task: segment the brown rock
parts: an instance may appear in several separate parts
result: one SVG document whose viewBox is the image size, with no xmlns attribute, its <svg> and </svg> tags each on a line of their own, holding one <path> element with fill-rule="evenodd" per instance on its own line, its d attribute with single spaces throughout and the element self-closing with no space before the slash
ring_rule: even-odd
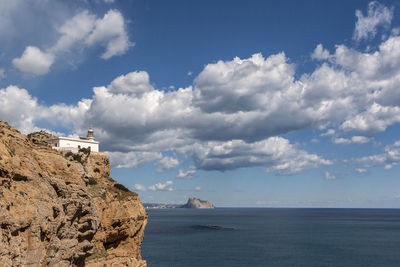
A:
<svg viewBox="0 0 400 267">
<path fill-rule="evenodd" d="M 109 161 L 103 153 L 82 151 L 77 154 L 56 151 L 47 146 L 45 140 L 51 136 L 41 132 L 31 135 L 29 139 L 5 123 L 0 121 L 0 266 L 140 266 L 147 266 L 140 256 L 140 248 L 147 219 L 147 215 L 137 194 L 126 189 L 110 178 Z"/>
</svg>

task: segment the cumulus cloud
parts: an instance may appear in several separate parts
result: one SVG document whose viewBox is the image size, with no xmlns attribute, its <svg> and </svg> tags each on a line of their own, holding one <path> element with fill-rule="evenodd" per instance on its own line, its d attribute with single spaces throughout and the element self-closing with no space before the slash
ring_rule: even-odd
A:
<svg viewBox="0 0 400 267">
<path fill-rule="evenodd" d="M 195 189 L 195 191 L 201 191 L 201 187 L 200 186 L 196 186 Z"/>
<path fill-rule="evenodd" d="M 133 186 L 136 191 L 146 191 L 146 187 L 144 185 L 140 184 L 134 184 L 134 186 Z"/>
<path fill-rule="evenodd" d="M 5 74 L 5 70 L 2 68 L 0 68 L 0 79 L 4 78 L 6 75 Z"/>
<path fill-rule="evenodd" d="M 351 140 L 353 143 L 362 144 L 368 143 L 370 140 L 370 138 L 363 136 L 353 136 L 351 139 Z"/>
<path fill-rule="evenodd" d="M 378 166 L 384 166 L 384 169 L 388 170 L 397 165 L 400 163 L 400 141 L 396 141 L 396 142 L 392 144 L 385 147 L 384 149 L 384 153 L 372 155 L 354 159 L 355 162 L 365 164 L 363 165 L 367 167 Z"/>
<path fill-rule="evenodd" d="M 329 58 L 330 56 L 330 54 L 328 50 L 324 49 L 322 44 L 318 44 L 314 51 L 313 52 L 311 56 L 312 59 L 321 60 L 325 60 Z"/>
<path fill-rule="evenodd" d="M 122 75 L 113 80 L 108 87 L 109 90 L 114 93 L 119 93 L 140 96 L 145 93 L 154 90 L 153 86 L 150 84 L 149 77 L 148 73 L 144 71 L 135 71 L 137 72 L 132 72 L 125 75 Z"/>
<path fill-rule="evenodd" d="M 349 144 L 353 142 L 349 139 L 343 138 L 333 138 L 332 142 L 335 144 Z"/>
<path fill-rule="evenodd" d="M 94 27 L 92 31 L 85 41 L 88 45 L 92 45 L 97 43 L 101 43 L 106 45 L 106 51 L 100 56 L 104 59 L 108 59 L 116 55 L 120 55 L 126 52 L 131 44 L 129 41 L 125 28 L 125 23 L 124 19 L 122 15 L 119 11 L 115 10 L 111 10 L 106 13 L 102 19 L 97 19 L 95 22 Z"/>
<path fill-rule="evenodd" d="M 148 190 L 155 191 L 173 191 L 174 189 L 172 187 L 173 182 L 171 181 L 167 181 L 163 184 L 164 183 L 157 183 L 148 187 Z"/>
<path fill-rule="evenodd" d="M 370 138 L 363 136 L 354 136 L 350 138 L 339 138 L 337 137 L 332 139 L 332 142 L 335 144 L 354 144 L 352 143 L 360 144 L 364 144 L 369 142 L 370 140 Z"/>
<path fill-rule="evenodd" d="M 86 39 L 87 39 L 88 35 L 92 32 L 96 21 L 96 16 L 88 11 L 84 10 L 71 18 L 58 28 L 58 31 L 61 35 L 57 42 L 50 50 L 54 53 L 60 53 L 68 51 L 76 44 L 81 42 Z"/>
<path fill-rule="evenodd" d="M 383 131 L 400 121 L 400 37 L 392 35 L 382 42 L 375 51 L 363 52 L 344 45 L 337 45 L 331 53 L 320 44 L 313 53 L 315 58 L 322 62 L 310 73 L 296 73 L 296 69 L 283 52 L 265 57 L 259 53 L 246 58 L 239 58 L 207 64 L 194 80 L 191 86 L 166 91 L 154 88 L 146 71 L 136 71 L 121 75 L 106 85 L 93 88 L 92 99 L 85 99 L 74 105 L 62 105 L 46 106 L 38 104 L 37 100 L 22 89 L 12 87 L 0 90 L 4 97 L 0 110 L 3 116 L 24 129 L 34 128 L 42 119 L 68 126 L 72 131 L 83 133 L 88 125 L 95 126 L 96 136 L 101 142 L 103 151 L 108 151 L 113 167 L 134 167 L 157 160 L 162 164 L 178 166 L 176 161 L 162 157 L 167 153 L 180 153 L 194 161 L 194 170 L 179 170 L 178 178 L 190 177 L 196 169 L 225 171 L 245 167 L 262 167 L 279 174 L 292 174 L 304 169 L 333 164 L 331 160 L 306 151 L 282 136 L 291 132 L 313 130 L 322 136 L 331 136 L 336 144 L 363 144 L 372 140 L 375 133 Z M 118 39 L 123 28 L 122 18 L 114 10 L 102 19 L 83 11 L 59 28 L 61 35 L 54 51 L 73 49 L 78 43 L 86 47 L 97 43 L 108 44 L 106 40 Z M 372 165 L 381 159 L 383 166 L 397 164 L 390 153 L 360 160 Z M 25 108 L 17 99 L 23 99 L 27 104 Z M 113 25 L 116 29 L 107 29 L 106 25 Z M 47 114 L 56 114 L 55 119 Z M 351 137 L 340 137 L 341 133 Z"/>
<path fill-rule="evenodd" d="M 331 136 L 335 134 L 335 130 L 333 129 L 328 129 L 327 131 L 319 135 L 322 136 Z"/>
<path fill-rule="evenodd" d="M 24 132 L 32 130 L 35 128 L 34 120 L 35 118 L 35 114 L 40 114 L 40 108 L 38 104 L 36 99 L 31 96 L 25 89 L 21 89 L 15 86 L 10 86 L 4 89 L 0 89 L 0 118 L 1 118 L 19 129 Z"/>
<path fill-rule="evenodd" d="M 157 183 L 153 185 L 151 185 L 147 187 L 141 184 L 136 184 L 132 187 L 136 190 L 139 191 L 148 191 L 146 190 L 155 191 L 174 191 L 174 189 L 172 187 L 173 182 L 171 181 L 167 181 L 164 183 Z"/>
<path fill-rule="evenodd" d="M 242 167 L 248 167 L 263 166 L 267 168 L 271 171 L 275 171 L 281 174 L 292 174 L 300 171 L 306 168 L 315 167 L 323 165 L 329 165 L 333 162 L 324 159 L 315 154 L 310 154 L 305 151 L 297 149 L 294 145 L 290 144 L 288 140 L 281 137 L 271 137 L 266 140 L 252 143 L 247 143 L 241 140 L 235 140 L 223 142 L 208 142 L 205 144 L 197 144 L 190 148 L 192 154 L 197 167 L 206 170 L 225 170 L 234 169 Z"/>
<path fill-rule="evenodd" d="M 391 23 L 393 16 L 393 8 L 389 8 L 380 3 L 376 1 L 373 1 L 368 4 L 368 8 L 367 15 L 363 16 L 365 15 L 360 10 L 356 10 L 355 14 L 357 18 L 355 29 L 353 36 L 354 40 L 360 40 L 364 39 L 373 38 L 377 34 L 377 30 L 378 26 L 389 27 Z"/>
<path fill-rule="evenodd" d="M 371 53 L 361 53 L 339 45 L 329 61 L 316 68 L 313 72 L 296 79 L 293 65 L 289 63 L 284 52 L 264 58 L 260 53 L 245 59 L 236 58 L 207 65 L 194 80 L 194 86 L 168 91 L 162 91 L 152 87 L 148 74 L 143 71 L 129 73 L 116 78 L 108 85 L 93 88 L 94 95 L 85 108 L 80 109 L 81 123 L 72 125 L 76 131 L 84 132 L 86 125 L 95 125 L 97 136 L 102 142 L 103 149 L 109 151 L 114 167 L 131 167 L 162 158 L 160 151 L 174 150 L 193 157 L 196 168 L 222 170 L 258 166 L 280 173 L 293 173 L 332 162 L 297 148 L 286 139 L 274 136 L 308 128 L 325 129 L 321 136 L 337 134 L 336 126 L 342 131 L 357 131 L 369 134 L 380 131 L 399 121 L 398 106 L 390 101 L 388 95 L 396 95 L 396 77 L 400 75 L 400 66 L 395 59 L 400 58 L 400 38 L 392 37 L 380 44 L 379 50 Z M 356 135 L 350 139 L 337 139 L 335 143 L 366 143 L 370 138 Z M 58 105 L 51 108 L 59 111 L 59 117 L 71 117 L 66 108 Z M 370 67 L 365 70 L 361 65 Z M 221 149 L 218 155 L 216 147 Z"/>
<path fill-rule="evenodd" d="M 79 127 L 79 123 L 84 121 L 83 117 L 89 108 L 91 103 L 90 99 L 84 99 L 80 101 L 75 105 L 69 105 L 61 104 L 49 106 L 40 105 L 35 97 L 32 97 L 27 90 L 14 86 L 9 86 L 6 88 L 0 89 L 0 119 L 5 120 L 25 134 L 34 131 L 40 130 L 39 123 L 44 120 L 49 125 L 62 125 L 66 127 L 74 129 Z"/>
<path fill-rule="evenodd" d="M 124 54 L 132 44 L 129 40 L 126 30 L 125 21 L 121 13 L 116 10 L 110 10 L 105 14 L 103 18 L 99 18 L 85 9 L 63 23 L 58 29 L 60 36 L 56 43 L 45 51 L 33 46 L 28 46 L 21 57 L 13 59 L 13 64 L 21 71 L 37 75 L 42 75 L 47 73 L 57 57 L 72 50 L 76 51 L 77 48 L 81 48 L 91 47 L 99 44 L 105 46 L 106 50 L 101 56 L 104 60 L 115 56 Z"/>
<path fill-rule="evenodd" d="M 179 171 L 178 175 L 175 177 L 182 179 L 188 179 L 193 178 L 195 173 L 196 173 L 196 170 L 194 166 L 192 166 L 186 171 L 185 171 L 181 169 Z"/>
<path fill-rule="evenodd" d="M 177 158 L 169 157 L 165 156 L 167 157 L 163 157 L 159 162 L 160 163 L 162 167 L 157 171 L 162 172 L 164 172 L 172 169 L 178 166 L 179 166 L 180 163 L 178 159 Z"/>
<path fill-rule="evenodd" d="M 162 154 L 159 152 L 150 152 L 144 151 L 135 152 L 137 151 L 133 151 L 131 152 L 126 152 L 128 153 L 120 152 L 107 152 L 107 156 L 110 158 L 111 166 L 111 167 L 122 168 L 134 168 L 138 166 L 152 161 L 157 160 L 162 158 Z"/>
<path fill-rule="evenodd" d="M 370 133 L 374 133 L 378 132 L 385 131 L 387 127 L 395 123 L 400 122 L 400 107 L 383 106 L 377 103 L 373 103 L 367 110 L 345 121 L 341 124 L 340 128 L 345 131 L 355 130 Z"/>
<path fill-rule="evenodd" d="M 25 50 L 20 58 L 13 59 L 13 65 L 23 72 L 30 73 L 36 75 L 42 75 L 48 72 L 55 59 L 53 54 L 49 53 L 43 52 L 38 48 L 33 46 L 28 46 Z"/>
</svg>

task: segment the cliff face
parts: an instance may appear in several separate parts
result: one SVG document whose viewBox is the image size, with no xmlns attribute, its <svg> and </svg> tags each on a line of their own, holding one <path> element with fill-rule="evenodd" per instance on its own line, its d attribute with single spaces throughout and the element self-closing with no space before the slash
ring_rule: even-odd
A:
<svg viewBox="0 0 400 267">
<path fill-rule="evenodd" d="M 30 139 L 21 134 L 15 129 L 0 121 L 0 266 L 132 266 L 146 266 L 140 255 L 140 248 L 147 219 L 147 215 L 137 194 L 128 190 L 110 178 L 109 162 L 105 154 L 83 150 L 76 154 L 55 151 L 45 145 L 42 134 L 30 135 Z"/>
<path fill-rule="evenodd" d="M 215 208 L 211 201 L 206 201 L 196 198 L 189 198 L 186 204 L 185 204 L 180 207 L 185 208 L 203 209 L 211 209 Z"/>
</svg>

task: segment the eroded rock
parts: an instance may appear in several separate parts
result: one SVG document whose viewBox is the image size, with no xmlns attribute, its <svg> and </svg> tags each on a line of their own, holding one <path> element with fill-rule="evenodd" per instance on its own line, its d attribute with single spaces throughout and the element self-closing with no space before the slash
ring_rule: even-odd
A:
<svg viewBox="0 0 400 267">
<path fill-rule="evenodd" d="M 38 133 L 32 135 L 30 140 L 15 129 L 0 121 L 0 266 L 147 266 L 140 256 L 140 248 L 147 219 L 147 215 L 137 194 L 133 192 L 121 190 L 110 176 L 109 162 L 105 154 L 81 152 L 76 156 L 71 157 L 65 152 L 60 152 L 52 149 L 44 143 L 48 135 L 42 136 Z"/>
</svg>

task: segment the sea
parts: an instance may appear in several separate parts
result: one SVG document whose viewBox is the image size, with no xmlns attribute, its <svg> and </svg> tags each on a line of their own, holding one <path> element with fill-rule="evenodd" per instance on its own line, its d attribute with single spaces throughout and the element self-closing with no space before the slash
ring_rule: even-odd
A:
<svg viewBox="0 0 400 267">
<path fill-rule="evenodd" d="M 142 258 L 146 260 L 149 267 L 180 267 L 212 266 L 223 267 L 246 266 L 400 266 L 400 209 L 352 209 L 282 208 L 218 208 L 209 210 L 189 209 L 148 209 L 149 216 L 142 245 Z"/>
</svg>

